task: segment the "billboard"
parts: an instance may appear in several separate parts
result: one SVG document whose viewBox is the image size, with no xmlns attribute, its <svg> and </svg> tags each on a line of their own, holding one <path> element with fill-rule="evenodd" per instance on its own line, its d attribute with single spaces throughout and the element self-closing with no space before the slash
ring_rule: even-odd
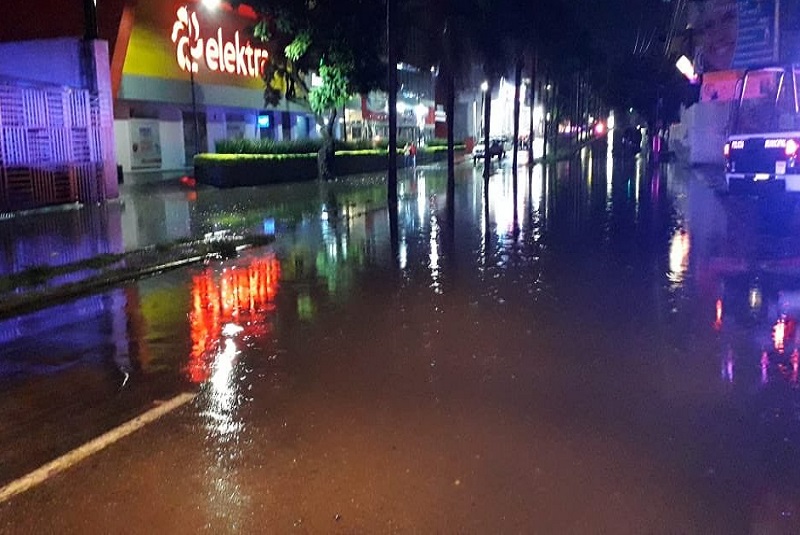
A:
<svg viewBox="0 0 800 535">
<path fill-rule="evenodd" d="M 707 0 L 690 4 L 693 11 L 689 18 L 696 37 L 696 46 L 695 65 L 700 66 L 704 72 L 720 71 L 768 65 L 776 61 L 775 18 L 776 0 Z"/>
</svg>

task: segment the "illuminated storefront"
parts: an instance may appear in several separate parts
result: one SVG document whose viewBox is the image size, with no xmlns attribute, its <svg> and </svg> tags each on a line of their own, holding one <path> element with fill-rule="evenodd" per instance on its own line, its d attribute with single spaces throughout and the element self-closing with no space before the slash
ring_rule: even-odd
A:
<svg viewBox="0 0 800 535">
<path fill-rule="evenodd" d="M 255 13 L 243 4 L 234 10 L 223 2 L 212 8 L 201 2 L 179 3 L 140 0 L 133 11 L 129 29 L 121 28 L 122 42 L 128 46 L 117 46 L 114 53 L 124 55 L 114 110 L 116 145 L 119 162 L 125 171 L 176 170 L 188 166 L 195 152 L 213 151 L 217 140 L 228 138 L 296 139 L 316 136 L 314 116 L 307 109 L 295 103 L 285 102 L 275 108 L 264 108 L 264 83 L 261 78 L 261 69 L 269 59 L 267 51 L 250 37 L 250 29 L 256 21 Z"/>
</svg>

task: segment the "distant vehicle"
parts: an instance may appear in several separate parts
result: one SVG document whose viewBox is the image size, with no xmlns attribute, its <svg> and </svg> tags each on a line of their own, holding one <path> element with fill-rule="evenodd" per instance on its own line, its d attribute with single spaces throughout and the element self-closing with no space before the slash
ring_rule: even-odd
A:
<svg viewBox="0 0 800 535">
<path fill-rule="evenodd" d="M 641 131 L 636 127 L 630 126 L 623 131 L 620 142 L 623 151 L 635 154 L 641 152 L 642 138 Z"/>
<path fill-rule="evenodd" d="M 494 138 L 490 140 L 489 153 L 490 159 L 496 157 L 497 157 L 498 161 L 505 158 L 505 147 L 501 138 Z M 478 161 L 483 160 L 486 153 L 485 144 L 479 143 L 474 148 L 472 153 L 473 165 L 477 165 Z"/>
<path fill-rule="evenodd" d="M 726 162 L 726 180 L 729 191 L 760 194 L 768 192 L 800 192 L 800 110 L 797 87 L 800 83 L 800 66 L 793 65 L 751 70 L 747 70 L 737 85 L 728 123 L 728 136 L 723 150 Z"/>
</svg>

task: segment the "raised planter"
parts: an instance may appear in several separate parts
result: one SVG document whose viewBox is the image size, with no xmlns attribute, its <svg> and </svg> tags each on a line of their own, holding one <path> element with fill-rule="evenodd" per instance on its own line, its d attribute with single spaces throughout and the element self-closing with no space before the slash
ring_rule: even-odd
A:
<svg viewBox="0 0 800 535">
<path fill-rule="evenodd" d="M 201 154 L 194 158 L 195 176 L 197 182 L 221 188 L 262 185 L 313 180 L 317 178 L 317 154 L 279 155 L 217 154 Z M 374 151 L 341 151 L 336 154 L 334 165 L 335 175 L 340 176 L 383 171 L 387 169 L 387 154 Z M 418 152 L 417 165 L 446 160 L 447 151 Z M 397 168 L 405 167 L 405 159 L 403 155 L 397 155 Z"/>
<path fill-rule="evenodd" d="M 249 186 L 312 180 L 317 177 L 317 163 L 316 154 L 304 155 L 293 155 L 287 158 L 277 158 L 270 155 L 227 155 L 203 154 L 195 157 L 194 162 L 194 175 L 197 182 L 214 186 L 219 188 Z"/>
</svg>

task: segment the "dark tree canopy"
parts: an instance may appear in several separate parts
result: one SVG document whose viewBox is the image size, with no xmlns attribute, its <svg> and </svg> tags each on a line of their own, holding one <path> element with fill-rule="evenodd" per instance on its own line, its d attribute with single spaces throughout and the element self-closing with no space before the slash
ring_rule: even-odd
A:
<svg viewBox="0 0 800 535">
<path fill-rule="evenodd" d="M 662 102 L 684 92 L 685 83 L 675 75 L 674 60 L 667 47 L 676 28 L 675 3 L 661 0 L 453 0 L 408 0 L 399 3 L 401 10 L 398 25 L 403 60 L 423 66 L 433 65 L 446 70 L 464 85 L 475 82 L 467 74 L 477 66 L 489 80 L 511 75 L 520 56 L 529 62 L 536 58 L 540 71 L 550 80 L 567 88 L 579 75 L 607 106 L 633 108 L 647 116 Z M 386 87 L 385 0 L 255 0 L 248 2 L 265 16 L 254 32 L 264 39 L 271 56 L 266 75 L 266 101 L 274 104 L 282 98 L 307 98 L 316 113 L 341 105 L 348 95 Z M 322 74 L 323 89 L 306 88 L 304 74 L 313 71 Z"/>
<path fill-rule="evenodd" d="M 264 76 L 266 84 L 265 98 L 268 103 L 275 104 L 283 97 L 307 99 L 313 110 L 319 115 L 344 104 L 349 96 L 385 86 L 384 42 L 384 4 L 382 0 L 250 0 L 250 4 L 263 16 L 254 31 L 256 37 L 262 39 L 271 55 Z M 306 87 L 306 74 L 316 72 L 322 77 L 323 85 L 317 88 Z"/>
</svg>

